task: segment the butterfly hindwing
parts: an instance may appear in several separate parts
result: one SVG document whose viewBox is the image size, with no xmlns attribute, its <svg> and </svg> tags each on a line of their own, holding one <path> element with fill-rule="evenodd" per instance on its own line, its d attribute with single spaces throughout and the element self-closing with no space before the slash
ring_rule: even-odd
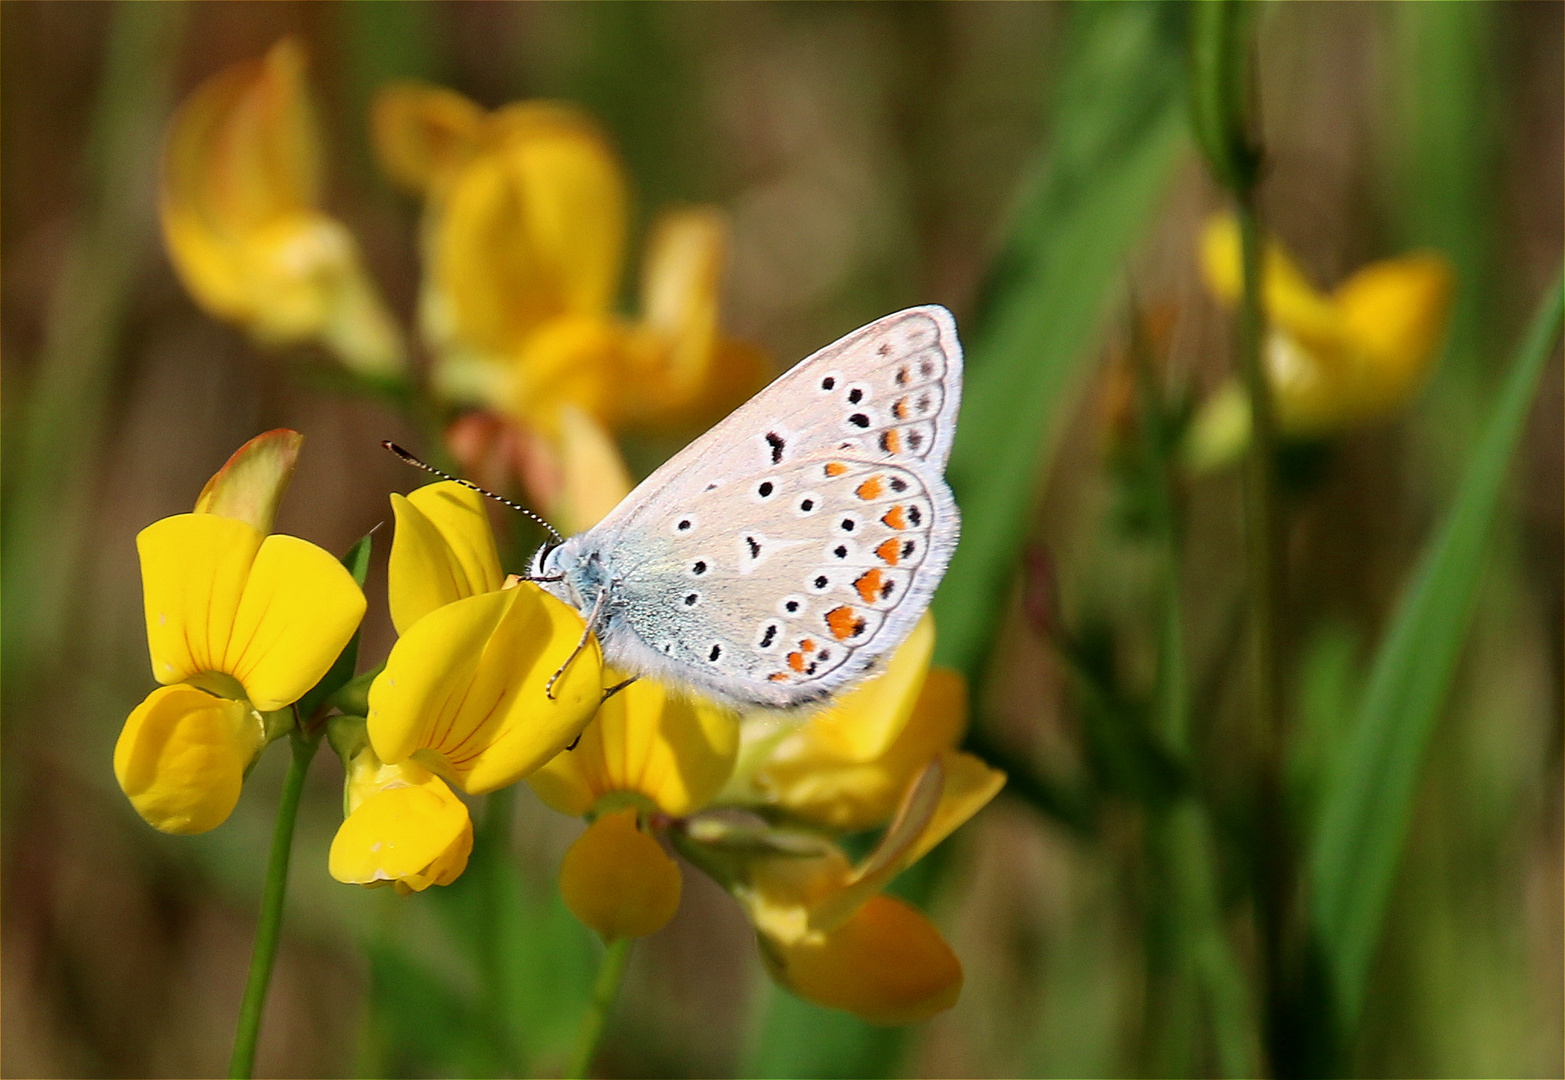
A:
<svg viewBox="0 0 1565 1080">
<path fill-rule="evenodd" d="M 799 460 L 749 480 L 744 490 L 722 492 L 718 499 L 667 505 L 646 534 L 631 531 L 626 549 L 647 553 L 635 563 L 617 564 L 616 606 L 606 647 L 643 645 L 651 652 L 641 662 L 720 697 L 785 706 L 818 699 L 859 674 L 872 659 L 898 644 L 922 613 L 949 559 L 959 529 L 955 506 L 942 480 L 917 463 L 896 467 L 839 455 Z M 611 640 L 626 631 L 634 640 Z"/>
</svg>

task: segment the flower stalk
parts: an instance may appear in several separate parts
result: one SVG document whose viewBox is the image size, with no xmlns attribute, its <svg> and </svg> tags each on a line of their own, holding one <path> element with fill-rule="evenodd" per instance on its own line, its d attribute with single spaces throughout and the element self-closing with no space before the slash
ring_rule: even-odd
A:
<svg viewBox="0 0 1565 1080">
<path fill-rule="evenodd" d="M 586 1080 L 596 1056 L 609 1015 L 618 996 L 628 962 L 632 938 L 622 937 L 608 942 L 601 960 L 592 998 L 580 1029 L 576 1054 L 566 1075 L 571 1080 Z"/>
<path fill-rule="evenodd" d="M 1191 114 L 1193 128 L 1212 174 L 1234 200 L 1240 235 L 1241 290 L 1236 331 L 1237 364 L 1248 401 L 1252 427 L 1245 473 L 1246 568 L 1258 830 L 1256 845 L 1259 933 L 1270 1034 L 1275 1036 L 1291 983 L 1285 970 L 1285 939 L 1293 876 L 1290 836 L 1283 814 L 1281 788 L 1282 718 L 1280 714 L 1279 642 L 1285 575 L 1275 472 L 1277 433 L 1275 404 L 1263 354 L 1266 331 L 1262 289 L 1262 233 L 1256 199 L 1263 155 L 1258 136 L 1250 26 L 1255 7 L 1241 0 L 1216 0 L 1196 6 L 1193 12 Z M 1269 1039 L 1275 1059 L 1276 1038 Z"/>
<path fill-rule="evenodd" d="M 248 1080 L 252 1075 L 261 1019 L 277 952 L 284 911 L 293 836 L 305 779 L 319 743 L 319 735 L 309 736 L 295 732 L 290 738 L 292 754 L 279 805 L 269 857 L 257 934 L 248 977 L 241 1007 L 229 1071 L 231 1080 Z"/>
</svg>

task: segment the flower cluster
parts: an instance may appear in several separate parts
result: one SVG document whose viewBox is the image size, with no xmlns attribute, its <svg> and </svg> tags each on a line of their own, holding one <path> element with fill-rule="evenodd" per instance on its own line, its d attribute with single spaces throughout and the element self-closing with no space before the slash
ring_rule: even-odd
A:
<svg viewBox="0 0 1565 1080">
<path fill-rule="evenodd" d="M 560 888 L 570 911 L 609 941 L 645 936 L 668 924 L 680 904 L 683 860 L 726 887 L 753 924 L 767 970 L 799 995 L 883 1023 L 911 1023 L 952 1005 L 961 987 L 961 964 L 927 917 L 884 891 L 893 879 L 992 799 L 1005 777 L 957 749 L 966 725 L 965 686 L 955 673 L 930 669 L 935 630 L 928 616 L 879 676 L 804 721 L 740 715 L 689 693 L 608 669 L 580 614 L 525 579 L 506 576 L 481 494 L 449 480 L 391 497 L 395 526 L 387 573 L 389 615 L 399 637 L 383 663 L 355 677 L 365 558 L 338 559 L 301 539 L 267 535 L 302 439 L 283 430 L 252 439 L 206 486 L 194 511 L 149 525 L 139 538 L 153 670 L 162 686 L 129 716 L 115 752 L 115 773 L 139 814 L 165 832 L 202 832 L 226 820 L 261 749 L 279 737 L 331 745 L 345 767 L 344 819 L 329 850 L 329 873 L 342 882 L 412 893 L 457 880 L 475 843 L 467 800 L 526 779 L 545 804 L 588 823 L 560 866 Z M 498 458 L 557 521 L 574 531 L 590 526 L 631 488 L 614 433 L 651 424 L 675 430 L 720 416 L 755 388 L 766 366 L 758 352 L 722 333 L 717 312 L 727 226 L 710 207 L 663 211 L 648 236 L 636 317 L 615 312 L 627 234 L 628 183 L 592 119 L 563 102 L 522 102 L 490 112 L 441 87 L 401 82 L 382 89 L 373 106 L 374 143 L 387 175 L 422 200 L 423 279 L 417 320 L 449 449 L 475 471 Z M 320 207 L 321 146 L 308 107 L 300 48 L 285 40 L 260 61 L 232 66 L 201 85 L 174 116 L 165 151 L 161 217 L 169 256 L 196 301 L 267 345 L 314 342 L 374 388 L 413 395 L 402 339 L 364 271 L 347 230 Z"/>
</svg>

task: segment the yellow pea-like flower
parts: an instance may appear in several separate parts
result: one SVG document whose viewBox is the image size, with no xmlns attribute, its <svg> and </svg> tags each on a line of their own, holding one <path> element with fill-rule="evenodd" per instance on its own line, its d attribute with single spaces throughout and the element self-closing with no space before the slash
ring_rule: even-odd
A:
<svg viewBox="0 0 1565 1080">
<path fill-rule="evenodd" d="M 1372 263 L 1356 271 L 1328 295 L 1316 289 L 1279 243 L 1268 243 L 1262 261 L 1262 298 L 1269 327 L 1263 357 L 1274 400 L 1279 431 L 1291 437 L 1313 437 L 1387 418 L 1405 407 L 1420 388 L 1444 336 L 1454 289 L 1454 273 L 1447 258 L 1435 252 L 1417 252 Z M 1249 403 L 1237 381 L 1229 381 L 1204 406 L 1194 421 L 1186 446 L 1186 458 L 1197 470 L 1217 467 L 1237 459 L 1249 441 Z M 1231 216 L 1210 220 L 1202 237 L 1201 266 L 1209 289 L 1224 305 L 1237 306 L 1242 290 L 1238 228 Z"/>
<path fill-rule="evenodd" d="M 752 393 L 766 371 L 760 354 L 721 335 L 718 317 L 721 278 L 727 258 L 727 222 L 712 208 L 675 209 L 659 216 L 650 235 L 641 279 L 641 318 L 625 320 L 614 311 L 626 250 L 629 194 L 623 169 L 597 124 L 572 105 L 543 101 L 521 102 L 487 113 L 457 94 L 427 84 L 399 82 L 382 89 L 374 108 L 377 151 L 388 176 L 425 197 L 425 250 L 428 269 L 421 305 L 421 329 L 436 355 L 435 385 L 449 399 L 489 407 L 558 440 L 561 410 L 572 405 L 603 426 L 694 423 L 725 412 Z"/>
<path fill-rule="evenodd" d="M 962 966 L 932 924 L 916 910 L 880 894 L 891 881 L 987 804 L 1004 784 L 1005 776 L 969 755 L 947 750 L 925 767 L 904 794 L 900 808 L 876 848 L 855 867 L 839 848 L 820 840 L 814 853 L 789 852 L 751 858 L 731 887 L 757 930 L 763 956 L 774 978 L 800 996 L 826 1006 L 846 1009 L 874 1023 L 896 1024 L 916 1022 L 952 1006 L 960 993 Z"/>
<path fill-rule="evenodd" d="M 681 874 L 652 835 L 638 828 L 639 819 L 655 814 L 674 819 L 698 811 L 723 787 L 733 768 L 739 741 L 737 716 L 714 703 L 672 692 L 656 682 L 643 678 L 607 700 L 574 749 L 558 755 L 527 778 L 530 786 L 548 806 L 570 815 L 599 814 L 568 855 L 561 869 L 561 887 L 568 906 L 581 920 L 607 938 L 642 936 L 661 928 L 677 911 Z"/>
<path fill-rule="evenodd" d="M 370 746 L 362 747 L 346 765 L 345 819 L 333 840 L 329 856 L 329 871 L 338 881 L 372 887 L 390 884 L 403 895 L 435 885 L 448 885 L 464 872 L 473 844 L 473 827 L 466 806 L 442 780 L 412 761 L 389 766 L 379 760 Z"/>
<path fill-rule="evenodd" d="M 190 295 L 212 315 L 242 327 L 263 344 L 320 343 L 351 369 L 373 376 L 399 375 L 405 366 L 405 349 L 399 333 L 362 264 L 356 243 L 341 222 L 321 211 L 321 140 L 306 94 L 303 51 L 293 39 L 283 39 L 260 60 L 234 64 L 203 82 L 178 109 L 166 138 L 160 192 L 160 216 L 169 257 Z"/>
<path fill-rule="evenodd" d="M 369 692 L 368 736 L 380 760 L 393 765 L 412 759 L 468 794 L 482 794 L 522 779 L 571 743 L 596 711 L 602 694 L 601 653 L 594 637 L 576 654 L 585 627 L 579 613 L 529 582 L 504 585 L 481 496 L 459 484 L 444 482 L 424 487 L 407 498 L 393 497 L 398 522 L 387 576 L 391 605 L 400 636 Z"/>
<path fill-rule="evenodd" d="M 138 534 L 149 651 L 154 677 L 163 684 L 130 715 L 116 745 L 114 766 L 121 787 L 148 823 L 168 832 L 201 832 L 220 824 L 234 808 L 245 772 L 268 739 L 267 715 L 290 707 L 324 676 L 357 628 L 365 610 L 364 596 L 350 574 L 328 552 L 295 537 L 265 533 L 291 473 L 301 439 L 295 432 L 275 431 L 258 437 L 240 449 L 204 488 L 194 513 L 165 518 Z"/>
</svg>

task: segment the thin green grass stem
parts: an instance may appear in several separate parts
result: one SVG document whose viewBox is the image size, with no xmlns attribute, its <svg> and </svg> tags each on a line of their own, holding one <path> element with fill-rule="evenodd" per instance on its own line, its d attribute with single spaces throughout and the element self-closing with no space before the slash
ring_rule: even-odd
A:
<svg viewBox="0 0 1565 1080">
<path fill-rule="evenodd" d="M 580 1030 L 576 1055 L 566 1076 L 571 1080 L 586 1080 L 596 1056 L 609 1015 L 618 996 L 628 962 L 632 938 L 620 938 L 608 943 L 602 958 L 592 997 Z"/>
<path fill-rule="evenodd" d="M 491 792 L 485 799 L 485 811 L 477 840 L 482 852 L 481 931 L 474 939 L 477 949 L 477 961 L 484 985 L 485 1020 L 495 1045 L 496 1054 L 502 1064 L 502 1076 L 520 1072 L 520 1056 L 512 1035 L 512 1001 L 506 976 L 505 951 L 497 945 L 511 932 L 501 924 L 507 913 L 506 876 L 513 850 L 512 840 L 516 790 L 514 785 Z"/>
<path fill-rule="evenodd" d="M 240 1011 L 237 1031 L 228 1074 L 234 1080 L 246 1080 L 252 1075 L 261 1019 L 279 942 L 285 903 L 292 841 L 305 779 L 320 740 L 296 734 L 290 737 L 292 754 L 279 805 L 270 852 L 257 933 L 250 969 Z"/>
</svg>

